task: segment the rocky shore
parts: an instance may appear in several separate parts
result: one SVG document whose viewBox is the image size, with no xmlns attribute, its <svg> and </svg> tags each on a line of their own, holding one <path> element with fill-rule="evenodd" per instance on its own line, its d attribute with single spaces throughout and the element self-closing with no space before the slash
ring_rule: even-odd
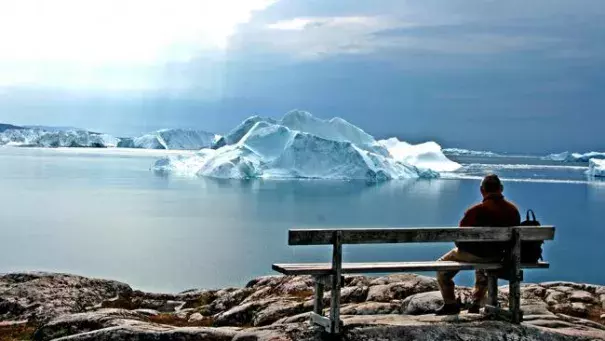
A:
<svg viewBox="0 0 605 341">
<path fill-rule="evenodd" d="M 0 276 L 0 340 L 234 340 L 246 341 L 257 340 L 322 340 L 322 331 L 307 324 L 309 313 L 312 309 L 312 279 L 308 277 L 271 276 L 254 279 L 242 288 L 226 288 L 218 290 L 190 290 L 175 294 L 161 294 L 138 291 L 121 282 L 54 273 L 13 273 Z M 522 289 L 522 307 L 526 320 L 519 326 L 464 312 L 459 315 L 442 317 L 433 314 L 442 302 L 434 278 L 410 274 L 379 277 L 346 276 L 342 296 L 343 340 L 605 340 L 605 286 L 562 282 L 552 282 L 524 285 Z M 462 287 L 457 290 L 464 303 L 468 303 L 471 289 Z M 499 297 L 502 305 L 506 307 L 507 287 L 501 287 Z M 328 292 L 324 298 L 327 304 L 330 296 Z"/>
</svg>

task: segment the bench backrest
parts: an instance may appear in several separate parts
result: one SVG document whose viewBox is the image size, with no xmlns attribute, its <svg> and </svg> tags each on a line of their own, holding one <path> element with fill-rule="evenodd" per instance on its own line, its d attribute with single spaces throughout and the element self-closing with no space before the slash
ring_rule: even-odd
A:
<svg viewBox="0 0 605 341">
<path fill-rule="evenodd" d="M 428 228 L 354 228 L 298 229 L 289 230 L 288 245 L 324 245 L 333 244 L 335 236 L 339 234 L 340 244 L 360 244 L 438 242 L 475 241 L 493 242 L 504 241 L 510 241 L 513 235 L 513 230 L 519 231 L 520 240 L 537 241 L 554 239 L 555 226 L 541 226 L 539 227 L 476 227 L 462 228 L 458 227 Z"/>
</svg>

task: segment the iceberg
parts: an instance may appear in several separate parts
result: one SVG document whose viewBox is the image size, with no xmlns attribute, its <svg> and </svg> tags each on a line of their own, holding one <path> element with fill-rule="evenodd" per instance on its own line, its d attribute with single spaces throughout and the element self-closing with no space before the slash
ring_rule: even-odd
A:
<svg viewBox="0 0 605 341">
<path fill-rule="evenodd" d="M 442 150 L 443 154 L 449 156 L 463 156 L 486 157 L 498 157 L 503 155 L 488 151 L 479 151 L 457 148 L 446 148 Z"/>
<path fill-rule="evenodd" d="M 593 177 L 605 177 L 605 159 L 590 159 L 589 162 L 589 168 L 586 173 L 590 176 Z"/>
<path fill-rule="evenodd" d="M 117 146 L 117 139 L 104 134 L 91 133 L 87 131 L 58 131 L 54 132 L 43 132 L 34 144 L 39 147 L 94 147 L 98 148 L 113 147 Z"/>
<path fill-rule="evenodd" d="M 212 147 L 221 136 L 201 130 L 183 129 L 163 129 L 135 138 L 121 138 L 116 147 L 125 148 L 162 149 L 179 150 L 195 150 Z"/>
<path fill-rule="evenodd" d="M 270 118 L 264 118 L 256 115 L 250 117 L 246 119 L 235 128 L 223 137 L 218 138 L 216 142 L 212 145 L 212 149 L 217 149 L 224 146 L 229 145 L 233 145 L 237 143 L 253 128 L 256 123 L 260 122 L 264 122 L 276 125 L 277 121 Z"/>
<path fill-rule="evenodd" d="M 6 145 L 21 146 L 46 147 L 97 147 L 101 148 L 108 147 L 114 147 L 119 143 L 117 139 L 109 135 L 94 133 L 82 130 L 74 131 L 48 131 L 37 129 L 10 129 L 0 133 L 0 144 Z"/>
<path fill-rule="evenodd" d="M 38 130 L 24 129 L 18 128 L 20 129 L 8 129 L 0 133 L 0 145 L 23 146 L 35 146 L 37 140 L 43 132 Z"/>
<path fill-rule="evenodd" d="M 566 152 L 551 154 L 546 156 L 541 159 L 545 160 L 567 162 L 589 162 L 590 159 L 605 159 L 605 152 L 593 152 L 595 151 L 584 153 L 571 153 L 567 151 Z"/>
<path fill-rule="evenodd" d="M 336 117 L 329 120 L 324 120 L 317 118 L 308 112 L 299 110 L 294 110 L 285 114 L 282 119 L 278 121 L 270 118 L 264 118 L 260 116 L 255 116 L 249 117 L 217 142 L 212 149 L 216 149 L 226 145 L 232 145 L 238 143 L 252 128 L 256 123 L 261 122 L 272 124 L 278 124 L 292 130 L 306 132 L 325 139 L 329 140 L 345 142 L 351 142 L 366 149 L 372 150 L 382 155 L 388 155 L 387 151 L 378 145 L 375 139 L 361 129 L 341 118 Z"/>
<path fill-rule="evenodd" d="M 317 179 L 381 181 L 422 177 L 438 177 L 439 173 L 429 166 L 431 156 L 435 158 L 433 165 L 439 165 L 439 169 L 453 169 L 455 163 L 448 160 L 440 152 L 441 148 L 435 143 L 418 148 L 415 158 L 400 160 L 392 156 L 387 147 L 359 128 L 341 119 L 321 120 L 307 112 L 291 111 L 278 121 L 257 116 L 250 117 L 224 136 L 210 149 L 203 149 L 193 156 L 172 156 L 159 159 L 151 168 L 158 173 L 182 174 L 221 178 L 244 179 L 262 178 L 269 179 Z M 423 167 L 419 167 L 411 162 L 418 162 Z"/>
<path fill-rule="evenodd" d="M 378 141 L 378 144 L 385 147 L 393 158 L 398 161 L 414 165 L 421 169 L 426 169 L 441 172 L 452 172 L 462 167 L 459 163 L 449 160 L 444 154 L 440 145 L 435 142 L 429 142 L 413 145 L 403 141 L 400 141 L 396 138 L 390 138 L 390 139 Z"/>
</svg>

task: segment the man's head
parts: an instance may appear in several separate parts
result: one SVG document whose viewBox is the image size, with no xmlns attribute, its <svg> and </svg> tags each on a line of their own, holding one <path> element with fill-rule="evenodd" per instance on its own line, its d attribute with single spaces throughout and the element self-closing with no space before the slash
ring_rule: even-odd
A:
<svg viewBox="0 0 605 341">
<path fill-rule="evenodd" d="M 501 194 L 503 190 L 503 186 L 498 176 L 494 174 L 490 174 L 485 176 L 481 183 L 481 188 L 480 186 L 481 194 L 485 197 L 494 194 Z"/>
</svg>

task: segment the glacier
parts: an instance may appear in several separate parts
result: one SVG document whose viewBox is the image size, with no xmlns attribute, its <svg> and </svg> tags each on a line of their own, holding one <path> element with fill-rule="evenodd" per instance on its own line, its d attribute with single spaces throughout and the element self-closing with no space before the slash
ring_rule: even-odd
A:
<svg viewBox="0 0 605 341">
<path fill-rule="evenodd" d="M 200 130 L 186 129 L 163 129 L 134 138 L 121 138 L 116 147 L 125 148 L 162 149 L 179 150 L 195 150 L 210 147 L 216 143 L 220 136 L 215 134 Z"/>
<path fill-rule="evenodd" d="M 100 148 L 111 147 L 115 147 L 119 140 L 107 134 L 94 133 L 82 130 L 70 131 L 47 131 L 39 129 L 10 129 L 0 133 L 0 145 L 22 146 L 43 147 L 95 147 Z"/>
<path fill-rule="evenodd" d="M 589 159 L 589 168 L 586 172 L 588 176 L 595 177 L 605 177 L 605 159 Z"/>
<path fill-rule="evenodd" d="M 556 161 L 567 162 L 589 162 L 590 159 L 605 159 L 605 152 L 593 152 L 595 151 L 584 153 L 571 153 L 567 151 L 566 152 L 551 154 L 541 158 L 544 160 Z"/>
<path fill-rule="evenodd" d="M 156 161 L 152 168 L 156 173 L 190 175 L 220 178 L 243 179 L 263 178 L 268 179 L 305 179 L 362 180 L 377 182 L 389 180 L 423 177 L 431 178 L 440 176 L 437 169 L 453 169 L 460 166 L 449 160 L 440 152 L 441 148 L 435 143 L 411 149 L 405 160 L 394 157 L 385 142 L 378 141 L 358 127 L 340 118 L 325 120 L 319 119 L 304 111 L 289 111 L 280 121 L 256 116 L 250 117 L 220 139 L 210 148 L 202 149 L 194 156 L 169 156 Z"/>
</svg>

